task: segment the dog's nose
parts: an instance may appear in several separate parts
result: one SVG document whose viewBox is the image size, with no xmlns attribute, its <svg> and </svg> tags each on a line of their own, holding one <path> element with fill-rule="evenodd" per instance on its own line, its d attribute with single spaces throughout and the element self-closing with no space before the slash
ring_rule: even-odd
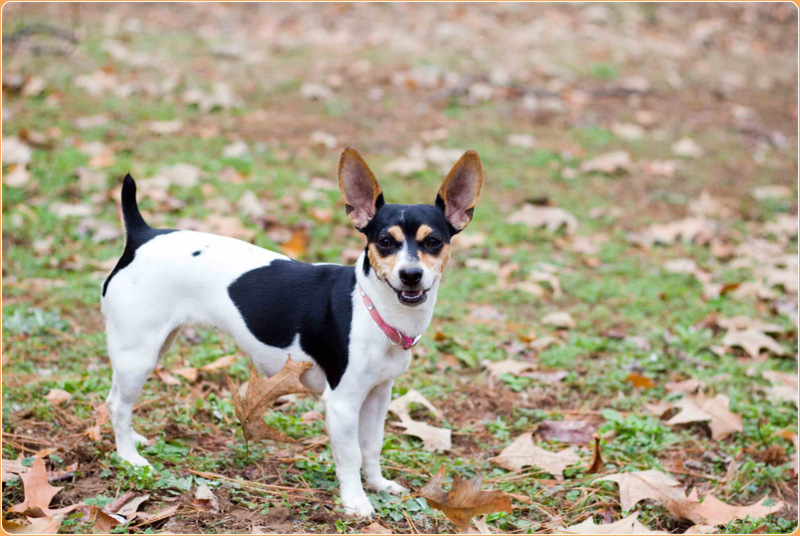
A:
<svg viewBox="0 0 800 536">
<path fill-rule="evenodd" d="M 423 270 L 420 268 L 405 268 L 400 270 L 399 275 L 400 279 L 402 283 L 408 286 L 413 286 L 419 284 L 422 278 L 423 274 Z"/>
</svg>

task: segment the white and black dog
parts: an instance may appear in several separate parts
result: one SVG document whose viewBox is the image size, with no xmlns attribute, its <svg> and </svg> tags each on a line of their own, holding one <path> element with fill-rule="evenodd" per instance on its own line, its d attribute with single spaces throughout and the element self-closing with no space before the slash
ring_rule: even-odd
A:
<svg viewBox="0 0 800 536">
<path fill-rule="evenodd" d="M 273 376 L 284 366 L 287 357 L 315 363 L 300 379 L 308 387 L 325 393 L 326 422 L 340 486 L 342 504 L 349 513 L 372 517 L 374 510 L 362 486 L 360 472 L 363 467 L 368 488 L 398 493 L 406 489 L 381 475 L 380 461 L 384 424 L 394 380 L 409 367 L 412 348 L 431 321 L 441 275 L 449 257 L 450 239 L 470 222 L 482 186 L 483 170 L 479 156 L 473 150 L 464 154 L 448 174 L 433 205 L 388 205 L 372 172 L 357 151 L 347 147 L 339 158 L 338 181 L 349 219 L 367 238 L 367 245 L 354 266 L 303 263 L 236 239 L 198 232 L 154 229 L 143 220 L 137 205 L 134 179 L 126 175 L 122 187 L 121 204 L 126 240 L 122 257 L 103 284 L 101 300 L 114 379 L 107 400 L 119 457 L 137 466 L 149 464 L 137 451 L 134 443 L 147 441 L 131 429 L 132 409 L 149 374 L 187 323 L 210 324 L 232 335 L 262 373 Z"/>
</svg>

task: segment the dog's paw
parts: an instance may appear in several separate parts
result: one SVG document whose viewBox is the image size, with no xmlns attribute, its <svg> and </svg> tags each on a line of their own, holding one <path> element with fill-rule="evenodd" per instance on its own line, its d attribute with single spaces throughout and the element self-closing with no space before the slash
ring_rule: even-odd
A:
<svg viewBox="0 0 800 536">
<path fill-rule="evenodd" d="M 394 495 L 401 494 L 408 491 L 408 489 L 394 481 L 382 477 L 372 481 L 368 481 L 367 485 L 369 488 L 378 492 L 385 491 Z"/>
<path fill-rule="evenodd" d="M 130 464 L 135 467 L 152 468 L 151 464 L 146 459 L 136 452 L 125 456 L 119 455 L 122 461 Z"/>
<path fill-rule="evenodd" d="M 136 444 L 148 446 L 151 444 L 150 440 L 138 433 L 132 430 L 131 433 L 134 444 Z"/>
<path fill-rule="evenodd" d="M 361 496 L 351 497 L 347 499 L 343 498 L 342 501 L 342 505 L 347 515 L 371 519 L 374 517 L 375 511 L 373 506 L 366 495 L 362 492 Z"/>
</svg>

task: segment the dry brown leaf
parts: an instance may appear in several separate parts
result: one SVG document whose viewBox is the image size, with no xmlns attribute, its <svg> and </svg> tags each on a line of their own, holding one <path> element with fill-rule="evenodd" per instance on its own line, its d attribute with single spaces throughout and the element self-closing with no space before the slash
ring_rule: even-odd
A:
<svg viewBox="0 0 800 536">
<path fill-rule="evenodd" d="M 155 369 L 155 373 L 162 382 L 167 385 L 180 385 L 180 381 L 171 374 L 167 370 L 160 366 Z"/>
<path fill-rule="evenodd" d="M 531 432 L 527 432 L 518 437 L 497 456 L 487 459 L 491 463 L 512 471 L 518 471 L 527 466 L 533 466 L 544 470 L 559 479 L 563 479 L 563 471 L 569 466 L 577 463 L 581 460 L 576 453 L 568 448 L 558 452 L 551 452 L 534 445 Z"/>
<path fill-rule="evenodd" d="M 290 240 L 280 246 L 280 248 L 282 253 L 293 259 L 301 258 L 305 255 L 308 241 L 307 235 L 304 229 L 296 229 L 292 234 Z"/>
<path fill-rule="evenodd" d="M 552 325 L 558 328 L 572 329 L 576 326 L 575 322 L 569 313 L 565 311 L 560 311 L 547 314 L 541 319 L 541 323 L 547 325 Z"/>
<path fill-rule="evenodd" d="M 93 514 L 94 525 L 93 532 L 96 534 L 110 534 L 112 530 L 125 521 L 125 518 L 118 519 L 116 515 L 107 513 L 98 508 L 94 508 L 94 516 Z"/>
<path fill-rule="evenodd" d="M 56 405 L 60 405 L 66 402 L 72 398 L 72 395 L 68 392 L 63 390 L 57 389 L 52 389 L 44 396 L 51 404 Z"/>
<path fill-rule="evenodd" d="M 405 394 L 392 400 L 388 406 L 388 410 L 395 414 L 399 419 L 403 420 L 410 419 L 410 405 L 413 403 L 419 404 L 427 408 L 435 416 L 439 419 L 443 418 L 441 412 L 429 401 L 425 397 L 415 390 L 411 389 Z"/>
<path fill-rule="evenodd" d="M 198 370 L 206 372 L 212 372 L 223 368 L 227 368 L 233 365 L 237 361 L 237 356 L 233 354 L 221 357 L 210 363 L 199 368 Z"/>
<path fill-rule="evenodd" d="M 545 226 L 549 232 L 555 232 L 564 225 L 567 235 L 573 235 L 578 225 L 577 218 L 565 210 L 557 207 L 543 206 L 528 204 L 524 204 L 518 211 L 513 213 L 508 217 L 507 222 L 511 224 L 519 223 L 531 227 L 538 227 Z"/>
<path fill-rule="evenodd" d="M 48 480 L 45 462 L 42 457 L 36 457 L 29 470 L 20 475 L 24 490 L 24 498 L 23 502 L 10 507 L 7 512 L 20 513 L 34 517 L 53 516 L 66 513 L 73 510 L 79 506 L 78 504 L 58 509 L 49 509 L 50 503 L 55 496 L 63 488 L 50 485 Z"/>
<path fill-rule="evenodd" d="M 57 534 L 65 515 L 61 515 L 37 517 L 26 517 L 30 524 L 26 525 L 4 519 L 3 517 L 2 525 L 3 529 L 9 533 L 14 534 L 30 534 L 34 535 L 43 534 Z"/>
<path fill-rule="evenodd" d="M 625 473 L 620 473 L 596 479 L 594 482 L 607 481 L 615 482 L 619 485 L 620 493 L 620 505 L 624 511 L 631 510 L 640 500 L 651 499 L 665 502 L 672 500 L 680 494 L 676 490 L 683 492 L 679 482 L 670 476 L 662 472 L 654 470 L 648 470 Z"/>
<path fill-rule="evenodd" d="M 570 444 L 586 444 L 590 442 L 593 435 L 597 432 L 598 426 L 589 422 L 580 420 L 551 421 L 547 420 L 541 422 L 537 430 L 537 434 L 545 441 L 550 441 L 554 440 Z"/>
<path fill-rule="evenodd" d="M 217 498 L 206 484 L 201 484 L 196 491 L 194 500 L 193 500 L 192 505 L 199 510 L 216 514 L 220 512 L 219 502 Z"/>
<path fill-rule="evenodd" d="M 692 396 L 685 396 L 674 403 L 673 407 L 682 410 L 666 422 L 671 425 L 682 424 L 694 422 L 708 421 L 708 425 L 711 430 L 713 439 L 719 439 L 736 432 L 743 431 L 741 416 L 729 412 L 729 401 L 727 396 L 719 394 L 713 398 L 707 398 L 702 392 Z"/>
<path fill-rule="evenodd" d="M 180 504 L 176 504 L 163 509 L 164 510 L 154 513 L 148 517 L 140 523 L 130 528 L 135 528 L 154 523 L 173 516 L 179 511 L 182 505 Z"/>
<path fill-rule="evenodd" d="M 312 367 L 312 363 L 305 361 L 293 361 L 289 356 L 284 366 L 277 374 L 269 378 L 260 378 L 252 363 L 250 363 L 250 375 L 246 392 L 243 398 L 239 394 L 239 387 L 226 373 L 226 381 L 233 398 L 234 409 L 243 429 L 244 436 L 247 441 L 254 440 L 271 439 L 276 441 L 293 442 L 294 440 L 282 432 L 265 424 L 263 416 L 279 397 L 294 393 L 311 393 L 300 381 L 300 376 L 307 370 Z"/>
<path fill-rule="evenodd" d="M 537 368 L 534 363 L 524 362 L 513 360 L 505 360 L 497 362 L 485 362 L 486 367 L 492 375 L 499 378 L 502 374 L 509 374 L 518 376 L 527 371 L 532 371 Z"/>
<path fill-rule="evenodd" d="M 392 530 L 384 526 L 380 522 L 376 521 L 359 530 L 360 534 L 378 534 L 382 535 L 389 534 L 394 534 Z"/>
<path fill-rule="evenodd" d="M 723 525 L 735 520 L 743 519 L 749 516 L 756 519 L 762 518 L 779 511 L 784 507 L 784 503 L 776 500 L 772 506 L 765 506 L 763 502 L 767 502 L 771 499 L 766 496 L 748 506 L 738 506 L 727 504 L 711 495 L 705 496 L 702 503 L 698 502 L 696 489 L 689 495 L 685 510 L 677 510 L 673 512 L 692 521 L 697 524 L 708 525 Z"/>
<path fill-rule="evenodd" d="M 604 463 L 601 456 L 600 439 L 596 434 L 594 437 L 594 445 L 592 458 L 590 462 L 589 466 L 586 471 L 587 474 L 596 474 L 601 472 L 604 467 Z"/>
<path fill-rule="evenodd" d="M 125 517 L 129 521 L 136 517 L 139 507 L 145 502 L 150 499 L 150 495 L 146 494 L 132 499 L 124 503 L 115 513 Z"/>
<path fill-rule="evenodd" d="M 430 451 L 447 451 L 452 448 L 451 431 L 450 429 L 436 427 L 423 422 L 416 421 L 409 418 L 393 424 L 404 428 L 404 434 L 417 437 L 423 441 L 423 449 Z"/>
<path fill-rule="evenodd" d="M 510 498 L 501 491 L 485 491 L 480 489 L 481 477 L 477 476 L 469 480 L 463 480 L 458 475 L 454 477 L 451 490 L 446 492 L 443 488 L 443 483 L 445 476 L 445 469 L 443 465 L 426 485 L 420 489 L 419 495 L 425 499 L 431 507 L 441 510 L 456 526 L 461 533 L 466 532 L 473 517 L 477 515 L 503 511 L 512 514 L 512 507 Z"/>
<path fill-rule="evenodd" d="M 198 375 L 198 371 L 196 368 L 188 367 L 181 368 L 175 369 L 171 371 L 172 373 L 180 376 L 185 378 L 191 382 L 197 381 Z"/>
<path fill-rule="evenodd" d="M 635 372 L 631 372 L 626 378 L 626 382 L 633 384 L 632 385 L 637 388 L 650 389 L 656 386 L 655 382 L 651 379 L 645 376 Z"/>
<path fill-rule="evenodd" d="M 764 333 L 782 333 L 786 329 L 779 325 L 765 322 L 761 320 L 748 317 L 740 314 L 739 316 L 727 318 L 723 317 L 716 319 L 716 324 L 727 330 L 746 330 L 750 329 Z"/>
<path fill-rule="evenodd" d="M 665 385 L 665 389 L 670 392 L 679 392 L 687 394 L 694 394 L 701 388 L 705 387 L 705 383 L 703 381 L 695 379 L 688 379 L 686 380 L 669 382 Z"/>
<path fill-rule="evenodd" d="M 610 175 L 622 171 L 629 171 L 632 166 L 632 162 L 630 154 L 626 151 L 615 151 L 602 154 L 590 160 L 583 162 L 580 167 L 581 172 L 587 173 L 590 172 L 599 172 Z"/>
<path fill-rule="evenodd" d="M 654 531 L 649 529 L 638 521 L 638 512 L 635 512 L 626 518 L 612 523 L 596 524 L 591 516 L 581 523 L 564 528 L 558 528 L 553 532 L 556 534 L 618 534 L 622 535 L 639 534 L 669 534 L 668 532 Z"/>
<path fill-rule="evenodd" d="M 656 244 L 670 245 L 681 239 L 688 242 L 708 243 L 715 234 L 715 227 L 712 221 L 702 218 L 687 218 L 679 221 L 653 225 L 638 233 L 633 233 L 628 236 L 629 241 L 642 247 L 649 248 Z"/>
<path fill-rule="evenodd" d="M 95 407 L 96 416 L 94 425 L 84 430 L 83 434 L 93 441 L 98 442 L 102 440 L 101 426 L 110 420 L 109 419 L 108 407 L 102 402 Z"/>
<path fill-rule="evenodd" d="M 765 390 L 771 398 L 778 400 L 784 400 L 798 404 L 798 377 L 797 373 L 792 374 L 769 370 L 762 371 L 762 374 L 766 379 L 774 384 Z"/>
<path fill-rule="evenodd" d="M 786 354 L 784 348 L 776 341 L 759 330 L 753 329 L 748 329 L 744 330 L 735 330 L 727 332 L 720 343 L 728 348 L 737 347 L 742 347 L 752 358 L 758 358 L 762 348 L 767 350 L 775 355 L 782 356 Z"/>
</svg>

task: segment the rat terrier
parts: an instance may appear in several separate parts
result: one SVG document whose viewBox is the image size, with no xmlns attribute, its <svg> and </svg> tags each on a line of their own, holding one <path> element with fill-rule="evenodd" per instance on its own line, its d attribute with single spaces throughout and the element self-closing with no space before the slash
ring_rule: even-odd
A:
<svg viewBox="0 0 800 536">
<path fill-rule="evenodd" d="M 339 159 L 338 181 L 348 217 L 368 241 L 355 266 L 302 263 L 237 239 L 191 231 L 153 229 L 144 221 L 137 206 L 135 181 L 128 174 L 122 185 L 121 206 L 126 238 L 123 255 L 102 286 L 102 309 L 106 326 L 108 350 L 113 369 L 112 385 L 106 402 L 113 425 L 118 456 L 136 466 L 150 465 L 137 451 L 134 443 L 147 441 L 131 429 L 132 409 L 147 378 L 175 340 L 182 326 L 190 322 L 213 325 L 232 336 L 262 374 L 275 375 L 289 357 L 314 364 L 300 379 L 307 387 L 324 393 L 326 420 L 343 506 L 348 513 L 371 518 L 375 511 L 362 486 L 360 470 L 363 466 L 367 487 L 399 494 L 406 488 L 382 476 L 380 465 L 385 420 L 394 380 L 409 367 L 411 351 L 431 321 L 441 275 L 448 261 L 450 239 L 469 224 L 482 187 L 483 167 L 476 151 L 465 152 L 442 183 L 434 205 L 386 205 L 380 185 L 358 151 L 347 147 Z"/>
</svg>

